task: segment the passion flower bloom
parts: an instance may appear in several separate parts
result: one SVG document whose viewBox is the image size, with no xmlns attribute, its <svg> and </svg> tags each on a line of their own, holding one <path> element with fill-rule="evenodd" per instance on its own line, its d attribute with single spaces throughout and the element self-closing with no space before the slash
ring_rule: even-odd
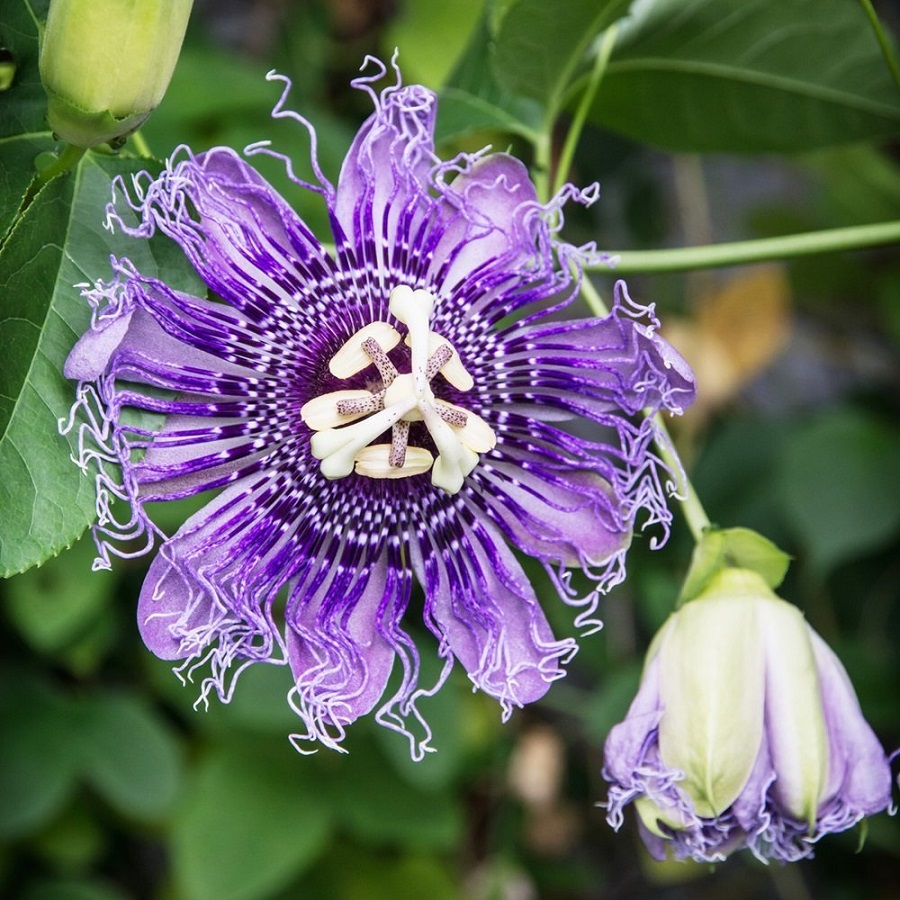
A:
<svg viewBox="0 0 900 900">
<path fill-rule="evenodd" d="M 849 677 L 835 654 L 808 625 L 798 609 L 774 595 L 760 575 L 748 570 L 726 569 L 714 576 L 704 591 L 671 616 L 651 645 L 641 686 L 624 722 L 612 729 L 606 742 L 604 776 L 610 782 L 608 820 L 616 829 L 623 823 L 623 807 L 634 801 L 642 837 L 653 856 L 715 861 L 744 846 L 759 858 L 792 861 L 812 855 L 814 843 L 826 834 L 841 831 L 891 805 L 891 774 L 883 748 L 863 717 Z"/>
<path fill-rule="evenodd" d="M 100 520 L 95 532 L 103 566 L 122 538 L 128 552 L 142 552 L 162 540 L 139 597 L 138 621 L 145 644 L 159 657 L 183 661 L 182 673 L 208 666 L 202 692 L 231 696 L 229 672 L 255 662 L 289 663 L 295 683 L 289 699 L 304 725 L 294 738 L 338 746 L 347 724 L 378 706 L 377 720 L 409 735 L 414 755 L 426 749 L 430 731 L 416 711 L 416 699 L 437 689 L 457 658 L 476 687 L 499 699 L 504 712 L 542 696 L 577 647 L 572 639 L 556 640 L 511 545 L 545 564 L 585 625 L 596 607 L 596 590 L 617 582 L 636 521 L 668 523 L 662 485 L 667 475 L 651 452 L 653 425 L 635 415 L 646 408 L 678 411 L 694 397 L 690 370 L 654 330 L 652 311 L 632 305 L 621 283 L 608 318 L 547 321 L 579 294 L 582 262 L 603 259 L 593 247 L 576 248 L 557 240 L 564 200 L 589 202 L 597 192 L 567 189 L 547 206 L 539 203 L 524 165 L 505 153 L 465 155 L 443 163 L 433 153 L 436 96 L 422 87 L 393 84 L 377 95 L 372 83 L 386 73 L 354 82 L 371 95 L 376 109 L 352 142 L 335 186 L 318 168 L 313 128 L 279 102 L 274 115 L 295 117 L 309 130 L 316 183 L 297 182 L 321 196 L 331 222 L 332 253 L 244 158 L 226 147 L 195 155 L 182 148 L 160 176 L 135 179 L 129 200 L 138 222 L 111 211 L 111 224 L 138 239 L 160 232 L 176 242 L 208 288 L 208 296 L 190 296 L 138 271 L 126 258 L 114 261 L 115 279 L 84 290 L 95 309 L 91 328 L 71 353 L 65 373 L 78 381 L 84 467 L 99 462 Z M 438 684 L 421 686 L 416 645 L 403 625 L 415 581 L 424 589 L 423 617 L 444 663 Z M 153 526 L 145 506 L 216 490 L 214 497 L 169 538 Z M 568 568 L 582 568 L 594 582 L 585 598 L 570 585 Z M 118 524 L 109 510 L 111 494 L 128 500 L 133 516 Z"/>
</svg>

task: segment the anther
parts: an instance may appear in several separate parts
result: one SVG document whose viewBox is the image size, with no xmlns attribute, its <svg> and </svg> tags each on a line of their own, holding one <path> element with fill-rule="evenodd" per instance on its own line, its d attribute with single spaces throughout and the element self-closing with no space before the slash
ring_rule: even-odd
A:
<svg viewBox="0 0 900 900">
<path fill-rule="evenodd" d="M 450 345 L 445 343 L 439 346 L 429 358 L 426 368 L 426 379 L 430 382 L 451 358 L 454 352 Z"/>
<path fill-rule="evenodd" d="M 437 412 L 441 419 L 449 424 L 460 428 L 465 427 L 468 419 L 467 413 L 458 407 L 445 405 L 439 402 L 436 405 Z"/>
<path fill-rule="evenodd" d="M 402 420 L 393 425 L 392 431 L 392 439 L 391 448 L 389 456 L 389 462 L 392 467 L 398 468 L 403 467 L 406 457 L 410 424 L 408 421 Z"/>
<path fill-rule="evenodd" d="M 364 414 L 372 412 L 376 412 L 384 408 L 383 399 L 383 393 L 376 394 L 370 394 L 366 397 L 361 397 L 349 399 L 339 400 L 336 405 L 338 414 L 342 416 Z"/>
<path fill-rule="evenodd" d="M 396 368 L 390 360 L 383 348 L 375 339 L 370 337 L 362 342 L 362 348 L 370 358 L 378 370 L 383 382 L 384 387 L 388 387 L 396 377 L 398 373 Z"/>
</svg>

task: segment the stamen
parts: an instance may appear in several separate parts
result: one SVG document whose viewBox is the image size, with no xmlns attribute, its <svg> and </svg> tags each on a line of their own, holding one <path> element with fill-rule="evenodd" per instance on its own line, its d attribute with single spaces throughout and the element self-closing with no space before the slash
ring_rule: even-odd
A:
<svg viewBox="0 0 900 900">
<path fill-rule="evenodd" d="M 327 478 L 334 479 L 348 475 L 353 471 L 356 455 L 382 433 L 390 428 L 415 406 L 415 398 L 411 397 L 404 403 L 399 403 L 387 409 L 377 412 L 358 422 L 338 429 L 331 428 L 317 432 L 312 437 L 310 446 L 313 456 L 321 460 L 320 470 Z"/>
<path fill-rule="evenodd" d="M 355 470 L 357 474 L 373 478 L 397 479 L 425 473 L 431 468 L 433 461 L 431 453 L 427 449 L 416 447 L 407 447 L 406 458 L 402 467 L 395 467 L 390 462 L 391 445 L 385 444 L 378 444 L 366 447 L 357 454 Z"/>
<path fill-rule="evenodd" d="M 336 378 L 346 379 L 372 365 L 372 359 L 363 348 L 363 344 L 369 339 L 373 339 L 386 354 L 400 342 L 400 335 L 388 322 L 375 321 L 359 330 L 346 341 L 329 362 L 329 369 Z"/>
<path fill-rule="evenodd" d="M 468 390 L 475 385 L 449 341 L 429 329 L 435 301 L 430 292 L 401 285 L 390 292 L 389 311 L 409 329 L 406 342 L 410 349 L 410 371 L 400 374 L 387 354 L 400 340 L 398 332 L 387 322 L 374 322 L 354 334 L 330 361 L 329 368 L 338 378 L 348 378 L 374 364 L 384 384 L 379 391 L 337 391 L 317 397 L 300 410 L 306 424 L 315 431 L 310 445 L 324 475 L 333 480 L 354 472 L 371 478 L 400 478 L 432 470 L 432 484 L 455 495 L 478 462 L 479 454 L 491 451 L 497 442 L 492 428 L 475 413 L 436 398 L 430 383 L 439 373 L 458 390 Z M 411 422 L 423 421 L 438 451 L 436 460 L 425 448 L 408 446 Z M 370 442 L 390 429 L 392 443 L 374 445 Z"/>
<path fill-rule="evenodd" d="M 362 344 L 363 349 L 377 368 L 382 379 L 385 388 L 389 386 L 398 375 L 397 369 L 390 360 L 382 346 L 373 338 L 367 338 Z"/>
<path fill-rule="evenodd" d="M 392 431 L 392 443 L 389 458 L 389 462 L 391 466 L 399 468 L 404 465 L 407 449 L 410 424 L 408 421 L 402 420 L 393 426 Z"/>
<path fill-rule="evenodd" d="M 430 357 L 426 369 L 426 379 L 430 382 L 450 359 L 454 355 L 454 351 L 449 344 L 446 343 L 439 346 L 435 352 Z"/>
<path fill-rule="evenodd" d="M 316 431 L 335 427 L 349 423 L 371 411 L 376 411 L 382 407 L 378 404 L 368 409 L 370 402 L 377 396 L 363 390 L 341 390 L 321 395 L 306 403 L 300 410 L 301 418 L 307 426 Z"/>
<path fill-rule="evenodd" d="M 454 387 L 458 390 L 464 392 L 471 390 L 474 385 L 474 380 L 469 372 L 465 368 L 460 359 L 458 354 L 454 351 L 449 359 L 440 370 L 440 374 Z M 429 336 L 429 359 L 433 356 L 441 346 L 447 346 L 452 352 L 454 349 L 447 340 L 437 333 L 432 331 Z M 410 338 L 408 335 L 404 341 L 407 346 L 410 346 Z"/>
<path fill-rule="evenodd" d="M 367 396 L 337 401 L 337 413 L 342 416 L 357 415 L 362 415 L 378 411 L 384 408 L 384 403 L 383 401 L 384 393 L 373 394 L 367 392 Z"/>
<path fill-rule="evenodd" d="M 439 403 L 436 406 L 437 413 L 446 423 L 459 427 L 465 427 L 467 420 L 467 413 L 458 407 Z"/>
</svg>

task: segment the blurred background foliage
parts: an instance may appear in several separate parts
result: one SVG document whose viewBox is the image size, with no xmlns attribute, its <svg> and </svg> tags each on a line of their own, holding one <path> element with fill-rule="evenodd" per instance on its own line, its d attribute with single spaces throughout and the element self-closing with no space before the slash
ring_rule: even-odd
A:
<svg viewBox="0 0 900 900">
<path fill-rule="evenodd" d="M 248 900 L 288 898 L 529 900 L 725 898 L 729 900 L 886 900 L 900 896 L 900 821 L 883 815 L 871 821 L 861 854 L 859 829 L 823 841 L 816 859 L 789 867 L 763 866 L 745 855 L 714 867 L 650 861 L 630 820 L 619 836 L 604 824 L 601 744 L 634 695 L 647 642 L 671 609 L 691 553 L 688 532 L 679 522 L 665 550 L 651 553 L 647 536 L 636 537 L 627 579 L 603 602 L 604 631 L 586 639 L 565 680 L 503 727 L 495 703 L 471 691 L 460 673 L 425 706 L 438 751 L 414 765 L 403 738 L 364 720 L 353 726 L 345 754 L 298 755 L 286 739 L 295 722 L 284 700 L 290 673 L 260 666 L 242 676 L 231 705 L 194 710 L 195 686 L 184 686 L 141 645 L 133 617 L 146 561 L 119 561 L 112 572 L 92 573 L 89 538 L 37 569 L 0 583 L 0 895 L 28 900 Z M 855 683 L 863 709 L 889 751 L 900 746 L 900 540 L 900 262 L 895 247 L 742 269 L 629 278 L 633 297 L 657 302 L 669 336 L 695 367 L 701 387 L 699 403 L 673 428 L 687 467 L 714 522 L 758 529 L 796 559 L 783 590 L 837 651 Z M 481 0 L 253 0 L 198 0 L 172 88 L 143 133 L 158 157 L 184 142 L 196 149 L 269 139 L 302 170 L 309 142 L 297 125 L 268 118 L 279 89 L 263 77 L 273 67 L 294 79 L 290 104 L 317 125 L 322 168 L 333 178 L 356 129 L 369 110 L 368 97 L 347 87 L 367 52 L 386 59 L 398 46 L 405 79 L 447 89 L 449 117 L 462 115 L 453 104 L 455 62 L 478 28 Z M 726 241 L 900 218 L 900 171 L 896 143 L 859 143 L 806 152 L 689 154 L 652 149 L 667 136 L 638 141 L 589 123 L 576 155 L 572 181 L 602 183 L 601 202 L 569 217 L 567 237 L 622 250 Z M 444 153 L 489 142 L 528 154 L 520 135 L 534 122 L 532 102 L 521 89 L 509 107 L 510 128 L 441 126 L 452 138 Z M 325 233 L 322 210 L 289 183 L 277 162 L 256 158 L 319 234 Z M 573 634 L 571 618 L 541 570 L 529 568 L 559 634 Z M 176 529 L 185 510 L 165 509 L 162 526 Z M 420 632 L 425 667 L 435 664 L 430 637 Z M 609 295 L 612 278 L 597 277 L 598 288 Z"/>
</svg>

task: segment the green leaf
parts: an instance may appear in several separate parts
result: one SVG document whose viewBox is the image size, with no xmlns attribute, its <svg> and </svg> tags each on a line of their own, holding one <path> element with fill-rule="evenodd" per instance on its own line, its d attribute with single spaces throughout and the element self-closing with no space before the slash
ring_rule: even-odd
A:
<svg viewBox="0 0 900 900">
<path fill-rule="evenodd" d="M 878 550 L 900 529 L 900 430 L 876 418 L 858 411 L 840 410 L 825 415 L 797 430 L 791 437 L 785 451 L 779 475 L 785 511 L 810 553 L 814 564 L 826 571 L 861 554 Z"/>
<path fill-rule="evenodd" d="M 84 777 L 114 808 L 124 815 L 143 820 L 156 820 L 168 813 L 177 797 L 182 775 L 182 763 L 179 745 L 168 727 L 138 699 L 124 695 L 101 695 L 86 699 L 79 705 L 77 734 L 81 751 Z"/>
<path fill-rule="evenodd" d="M 616 47 L 590 115 L 594 122 L 641 141 L 674 151 L 718 152 L 790 152 L 867 139 L 886 138 L 900 134 L 900 98 L 861 6 L 848 0 L 638 0 L 621 26 Z"/>
<path fill-rule="evenodd" d="M 340 760 L 340 777 L 335 779 L 336 803 L 343 826 L 365 844 L 394 845 L 421 850 L 446 850 L 454 847 L 462 831 L 462 819 L 456 797 L 450 791 L 425 791 L 397 778 L 385 765 L 380 753 L 368 747 L 357 745 L 348 755 Z"/>
<path fill-rule="evenodd" d="M 765 537 L 747 528 L 720 529 L 708 528 L 694 549 L 692 561 L 678 600 L 679 606 L 702 593 L 713 577 L 726 568 L 736 568 L 750 570 L 761 576 L 769 587 L 775 589 L 782 583 L 790 562 L 790 557 Z"/>
<path fill-rule="evenodd" d="M 8 614 L 13 623 L 28 643 L 40 653 L 57 654 L 92 628 L 109 602 L 116 584 L 115 578 L 108 572 L 91 573 L 91 563 L 96 553 L 93 543 L 88 540 L 81 540 L 67 553 L 50 561 L 39 569 L 33 570 L 9 581 L 6 590 Z"/>
<path fill-rule="evenodd" d="M 441 92 L 435 138 L 439 143 L 455 141 L 477 132 L 501 131 L 520 135 L 531 141 L 535 141 L 542 117 L 540 105 L 532 100 L 514 96 L 499 86 L 494 78 L 490 57 L 492 43 L 486 10 L 474 31 L 466 49 Z"/>
<path fill-rule="evenodd" d="M 0 252 L 0 343 L 5 364 L 0 369 L 0 506 L 5 511 L 0 521 L 0 576 L 6 577 L 41 563 L 72 543 L 95 517 L 94 479 L 84 476 L 69 457 L 77 453 L 78 429 L 74 427 L 66 439 L 58 434 L 58 420 L 67 417 L 74 398 L 73 386 L 62 376 L 63 363 L 79 335 L 89 326 L 90 311 L 77 285 L 110 277 L 109 254 L 127 257 L 146 275 L 153 276 L 159 270 L 152 254 L 153 243 L 104 230 L 105 208 L 110 199 L 112 177 L 159 165 L 89 152 L 74 172 L 58 178 L 43 188 L 17 223 Z M 190 269 L 182 257 L 180 270 Z"/>
<path fill-rule="evenodd" d="M 0 104 L 0 138 L 16 135 L 27 135 L 48 130 L 46 119 L 47 98 L 40 80 L 38 64 L 38 20 L 45 21 L 50 0 L 5 0 L 0 18 L 0 46 L 5 46 L 12 55 L 15 66 L 15 74 L 11 88 L 3 93 L 3 98 Z"/>
<path fill-rule="evenodd" d="M 563 3 L 553 3 L 546 0 L 503 0 L 497 7 L 492 22 L 493 46 L 493 68 L 497 84 L 510 93 L 535 99 L 555 115 L 562 97 L 583 59 L 590 44 L 605 28 L 625 14 L 630 0 L 567 0 Z"/>
<path fill-rule="evenodd" d="M 62 374 L 62 365 L 78 334 L 89 325 L 88 305 L 74 297 L 74 278 L 61 275 L 76 190 L 75 178 L 60 178 L 43 188 L 0 251 L 0 334 L 4 364 L 0 370 L 0 504 L 5 512 L 0 521 L 0 575 L 7 577 L 41 562 L 72 543 L 94 517 L 94 485 L 81 474 L 69 458 L 75 447 L 57 433 L 57 420 L 66 415 L 74 397 Z"/>
<path fill-rule="evenodd" d="M 54 149 L 55 143 L 48 131 L 46 134 L 19 135 L 0 139 L 0 247 L 7 232 L 12 225 L 14 217 L 20 208 L 27 189 L 37 173 L 34 161 L 39 154 Z"/>
<path fill-rule="evenodd" d="M 0 672 L 0 720 L 6 724 L 0 731 L 0 826 L 0 838 L 9 839 L 32 833 L 48 823 L 65 805 L 75 786 L 80 756 L 71 735 L 71 721 L 64 701 L 48 688 L 19 673 L 7 669 Z"/>
<path fill-rule="evenodd" d="M 173 828 L 174 871 L 179 895 L 187 900 L 248 900 L 271 897 L 308 867 L 323 849 L 331 830 L 331 818 L 312 761 L 299 755 L 285 742 L 282 746 L 260 745 L 248 749 L 219 746 L 200 762 Z"/>
</svg>

